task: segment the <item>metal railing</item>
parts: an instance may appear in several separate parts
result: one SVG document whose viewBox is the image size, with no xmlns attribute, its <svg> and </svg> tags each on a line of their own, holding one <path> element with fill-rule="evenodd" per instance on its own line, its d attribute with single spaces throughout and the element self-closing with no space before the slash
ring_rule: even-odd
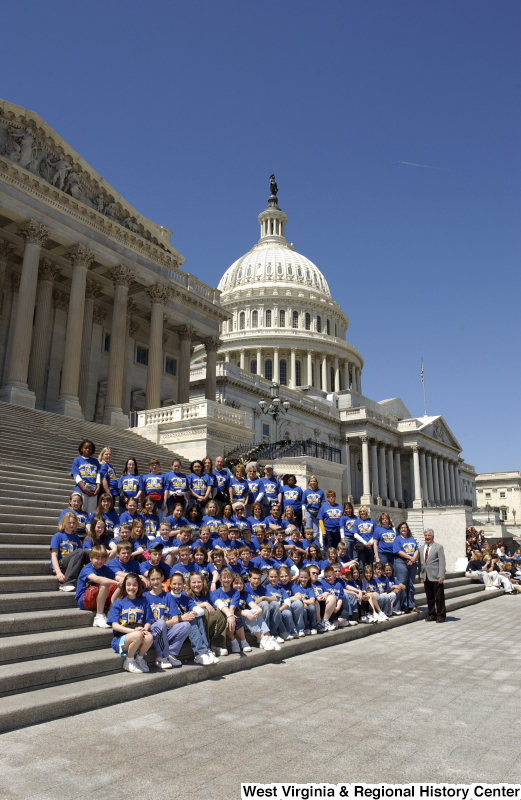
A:
<svg viewBox="0 0 521 800">
<path fill-rule="evenodd" d="M 284 457 L 295 457 L 305 455 L 326 460 L 337 463 L 341 463 L 341 449 L 320 442 L 309 439 L 293 441 L 284 440 L 273 443 L 263 443 L 255 444 L 246 451 L 242 447 L 238 447 L 226 454 L 226 461 L 231 465 L 259 460 L 273 460 Z"/>
</svg>

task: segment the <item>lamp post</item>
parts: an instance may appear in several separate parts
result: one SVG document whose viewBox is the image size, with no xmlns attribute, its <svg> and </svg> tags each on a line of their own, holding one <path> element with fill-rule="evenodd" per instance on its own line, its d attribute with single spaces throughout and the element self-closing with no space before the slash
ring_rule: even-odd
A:
<svg viewBox="0 0 521 800">
<path fill-rule="evenodd" d="M 513 508 L 512 513 L 514 520 L 514 527 L 518 527 L 516 525 L 516 510 L 514 509 Z"/>
<path fill-rule="evenodd" d="M 277 439 L 277 427 L 279 416 L 286 413 L 290 407 L 289 401 L 283 401 L 279 396 L 279 384 L 272 382 L 270 389 L 271 400 L 269 404 L 263 400 L 259 401 L 259 405 L 263 413 L 264 413 L 272 417 L 275 423 L 275 434 Z"/>
<path fill-rule="evenodd" d="M 486 508 L 485 506 L 487 513 L 487 525 L 490 521 L 490 508 L 491 508 L 488 502 L 487 501 Z"/>
</svg>

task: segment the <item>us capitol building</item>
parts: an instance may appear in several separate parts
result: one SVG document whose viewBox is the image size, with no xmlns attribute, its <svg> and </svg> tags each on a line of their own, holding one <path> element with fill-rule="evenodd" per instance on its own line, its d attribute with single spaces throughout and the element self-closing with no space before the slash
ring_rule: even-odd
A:
<svg viewBox="0 0 521 800">
<path fill-rule="evenodd" d="M 373 516 L 382 508 L 401 508 L 394 516 L 420 517 L 425 524 L 463 527 L 475 501 L 475 470 L 461 459 L 461 446 L 441 415 L 414 418 L 399 398 L 374 401 L 362 395 L 363 357 L 346 338 L 350 321 L 331 294 L 324 274 L 286 240 L 287 214 L 279 207 L 274 176 L 266 209 L 259 214 L 260 240 L 225 272 L 216 290 L 181 269 L 186 259 L 170 243 L 171 231 L 143 217 L 35 113 L 0 100 L 0 400 L 122 427 L 132 426 L 137 432 L 188 458 L 222 454 L 241 459 L 252 453 L 261 461 L 277 459 L 277 473 L 294 472 L 303 487 L 314 473 L 324 489 L 335 488 L 338 498 L 369 504 Z M 279 418 L 265 412 L 275 396 Z"/>
</svg>

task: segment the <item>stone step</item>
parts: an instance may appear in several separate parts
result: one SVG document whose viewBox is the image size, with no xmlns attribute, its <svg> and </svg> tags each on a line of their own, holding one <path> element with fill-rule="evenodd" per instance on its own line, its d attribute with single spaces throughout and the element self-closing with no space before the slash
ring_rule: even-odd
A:
<svg viewBox="0 0 521 800">
<path fill-rule="evenodd" d="M 44 544 L 4 544 L 0 543 L 0 560 L 9 560 L 13 559 L 18 560 L 23 559 L 29 561 L 35 559 L 46 559 L 46 563 L 49 564 L 50 554 L 49 546 Z"/>
<path fill-rule="evenodd" d="M 48 558 L 45 560 L 27 560 L 23 561 L 11 559 L 10 560 L 0 561 L 0 576 L 49 575 L 49 569 L 50 559 Z"/>
<path fill-rule="evenodd" d="M 20 492 L 16 495 L 11 491 L 8 496 L 4 498 L 0 493 L 0 508 L 3 513 L 7 513 L 9 506 L 13 509 L 22 509 L 29 513 L 40 510 L 45 513 L 50 513 L 58 517 L 62 510 L 66 509 L 68 504 L 68 496 L 62 503 L 59 498 L 53 497 L 51 498 L 47 495 L 43 494 L 41 498 L 37 498 L 29 492 L 25 492 L 23 497 Z"/>
<path fill-rule="evenodd" d="M 56 515 L 50 513 L 46 515 L 38 514 L 31 514 L 30 516 L 26 514 L 6 514 L 0 512 L 0 524 L 12 523 L 15 525 L 21 525 L 30 524 L 35 528 L 40 525 L 52 525 L 57 526 L 58 522 Z"/>
<path fill-rule="evenodd" d="M 10 489 L 20 489 L 24 487 L 30 491 L 35 491 L 41 494 L 49 493 L 49 497 L 53 498 L 58 491 L 61 495 L 67 492 L 70 493 L 74 487 L 74 483 L 72 477 L 63 475 L 59 483 L 55 481 L 50 480 L 43 475 L 23 475 L 14 477 L 12 473 L 0 476 L 2 484 L 2 492 L 4 497 Z"/>
<path fill-rule="evenodd" d="M 90 626 L 57 631 L 46 631 L 15 635 L 3 638 L 0 642 L 0 663 L 12 662 L 83 651 L 109 647 L 113 634 L 110 629 L 93 628 L 92 621 Z"/>
<path fill-rule="evenodd" d="M 52 720 L 151 695 L 208 679 L 214 679 L 240 671 L 338 644 L 351 641 L 425 619 L 426 614 L 423 612 L 394 618 L 380 625 L 359 625 L 353 628 L 346 628 L 321 635 L 284 643 L 280 652 L 265 652 L 255 647 L 252 653 L 247 655 L 229 655 L 210 667 L 200 667 L 189 663 L 175 670 L 160 671 L 153 668 L 149 674 L 130 675 L 121 670 L 121 661 L 117 672 L 79 680 L 60 677 L 69 674 L 75 669 L 70 656 L 64 656 L 46 672 L 36 676 L 23 664 L 18 665 L 27 690 L 4 696 L 0 708 L 0 733 Z M 502 591 L 476 593 L 467 597 L 449 601 L 447 607 L 450 613 L 460 608 L 500 596 Z M 32 680 L 46 679 L 45 688 L 30 688 Z M 17 681 L 13 671 L 5 670 L 6 685 L 11 681 Z M 47 659 L 43 659 L 39 663 L 44 669 Z M 93 656 L 93 663 L 102 664 L 96 660 L 97 652 Z"/>
<path fill-rule="evenodd" d="M 452 588 L 449 584 L 445 588 L 445 596 L 446 600 L 452 599 L 483 591 L 485 589 L 484 584 L 478 583 L 466 583 L 468 584 Z M 418 607 L 427 606 L 427 601 L 426 596 L 424 592 L 415 592 L 415 598 L 416 606 Z"/>
<path fill-rule="evenodd" d="M 14 613 L 67 608 L 68 607 L 76 607 L 74 592 L 68 593 L 57 591 L 35 591 L 26 592 L 22 591 L 0 594 L 0 614 L 12 612 Z"/>
<path fill-rule="evenodd" d="M 75 605 L 67 608 L 57 608 L 35 611 L 20 611 L 0 614 L 0 635 L 4 636 L 17 635 L 46 631 L 60 631 L 67 628 L 84 627 L 92 627 L 93 613 L 79 609 Z"/>
<path fill-rule="evenodd" d="M 0 577 L 0 593 L 12 593 L 47 592 L 57 591 L 59 584 L 57 578 L 51 574 L 44 576 L 14 576 Z M 59 594 L 68 594 L 63 592 L 59 592 Z M 75 593 L 71 593 L 73 597 Z"/>
<path fill-rule="evenodd" d="M 24 523 L 0 522 L 0 533 L 35 534 L 54 534 L 57 530 L 57 522 L 54 524 L 46 524 L 34 525 L 29 519 Z"/>
<path fill-rule="evenodd" d="M 0 532 L 0 545 L 7 544 L 25 545 L 29 544 L 42 545 L 46 545 L 48 549 L 53 534 L 42 533 L 10 532 Z M 56 533 L 55 529 L 52 533 Z"/>
</svg>

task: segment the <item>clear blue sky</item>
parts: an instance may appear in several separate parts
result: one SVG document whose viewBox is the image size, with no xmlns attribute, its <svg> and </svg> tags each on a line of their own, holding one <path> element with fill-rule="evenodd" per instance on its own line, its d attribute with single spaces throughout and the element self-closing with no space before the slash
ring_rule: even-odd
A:
<svg viewBox="0 0 521 800">
<path fill-rule="evenodd" d="M 463 456 L 480 471 L 521 469 L 519 406 L 520 191 L 521 5 L 517 2 L 327 0 L 154 2 L 21 2 L 2 18 L 2 74 L 0 97 L 37 112 L 142 214 L 173 230 L 172 242 L 187 259 L 186 269 L 215 286 L 225 269 L 259 239 L 257 215 L 267 205 L 269 174 L 277 174 L 280 205 L 289 216 L 286 236 L 325 273 L 334 297 L 350 318 L 348 337 L 365 358 L 362 389 L 373 400 L 400 396 L 414 416 L 424 413 L 419 360 L 424 359 L 429 414 L 442 413 L 463 447 Z"/>
</svg>

